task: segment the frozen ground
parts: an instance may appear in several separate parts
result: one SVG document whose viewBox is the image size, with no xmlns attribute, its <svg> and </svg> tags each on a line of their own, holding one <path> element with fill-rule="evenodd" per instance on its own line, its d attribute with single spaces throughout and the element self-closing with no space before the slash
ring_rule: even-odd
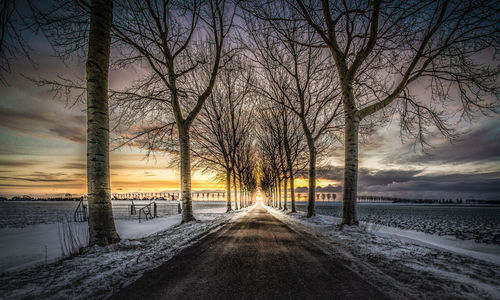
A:
<svg viewBox="0 0 500 300">
<path fill-rule="evenodd" d="M 417 204 L 379 203 L 358 203 L 358 215 L 360 221 L 372 223 L 398 228 L 405 230 L 410 230 L 443 236 L 451 236 L 461 240 L 471 240 L 480 243 L 500 245 L 500 206 L 461 205 Z M 317 213 L 337 217 L 341 217 L 342 204 L 339 202 L 317 202 Z M 306 207 L 305 203 L 298 203 L 297 209 L 301 211 L 305 211 Z"/>
<path fill-rule="evenodd" d="M 87 222 L 78 223 L 71 222 L 67 223 L 56 223 L 32 225 L 21 228 L 0 228 L 0 269 L 3 273 L 28 267 L 33 265 L 52 262 L 63 256 L 67 255 L 65 247 L 67 244 L 64 240 L 64 230 L 70 230 L 75 237 L 76 247 L 79 248 L 88 244 L 88 226 Z M 179 224 L 181 221 L 181 216 L 177 214 L 138 223 L 138 220 L 127 220 L 117 219 L 115 223 L 118 233 L 122 239 L 138 239 L 146 237 Z M 200 220 L 213 217 L 216 214 L 224 213 L 226 209 L 223 207 L 218 208 L 196 210 L 196 212 Z"/>
<path fill-rule="evenodd" d="M 285 213 L 272 208 L 267 208 L 272 214 L 296 230 L 302 232 L 316 236 L 323 249 L 344 260 L 353 269 L 370 278 L 373 282 L 392 294 L 397 298 L 425 298 L 438 299 L 449 298 L 472 299 L 500 299 L 500 247 L 495 245 L 478 244 L 471 241 L 459 241 L 415 231 L 409 231 L 379 225 L 371 223 L 364 223 L 357 227 L 345 227 L 341 230 L 339 226 L 340 219 L 332 216 L 318 215 L 308 219 L 303 212 L 295 213 Z"/>
<path fill-rule="evenodd" d="M 179 216 L 158 219 L 154 221 L 141 223 L 142 227 L 133 226 L 131 230 L 126 223 L 116 226 L 123 239 L 120 243 L 106 247 L 97 247 L 87 248 L 82 254 L 45 265 L 0 274 L 0 294 L 2 299 L 10 299 L 29 298 L 36 294 L 38 299 L 77 299 L 100 298 L 105 297 L 121 287 L 139 278 L 144 271 L 158 266 L 168 260 L 180 250 L 190 245 L 210 232 L 216 231 L 223 225 L 243 215 L 249 208 L 237 212 L 221 213 L 222 209 L 208 210 L 196 213 L 197 222 L 190 222 L 179 225 Z"/>
</svg>

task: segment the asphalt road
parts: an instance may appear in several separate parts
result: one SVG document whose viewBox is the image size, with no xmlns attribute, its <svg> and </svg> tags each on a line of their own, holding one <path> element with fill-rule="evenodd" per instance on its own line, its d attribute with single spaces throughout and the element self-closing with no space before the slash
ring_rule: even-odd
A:
<svg viewBox="0 0 500 300">
<path fill-rule="evenodd" d="M 147 272 L 137 281 L 113 295 L 111 299 L 287 299 L 382 299 L 389 298 L 361 277 L 315 246 L 311 239 L 297 233 L 267 212 L 262 206 L 259 205 L 250 212 L 233 223 L 227 225 L 216 233 L 209 235 L 197 243 L 186 249 L 158 268 Z"/>
</svg>

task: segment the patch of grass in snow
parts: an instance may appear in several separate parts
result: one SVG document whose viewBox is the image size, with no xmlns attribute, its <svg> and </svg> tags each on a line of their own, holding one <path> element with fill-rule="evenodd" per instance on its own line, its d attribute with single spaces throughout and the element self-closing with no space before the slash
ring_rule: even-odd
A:
<svg viewBox="0 0 500 300">
<path fill-rule="evenodd" d="M 80 253 L 82 248 L 88 245 L 89 235 L 88 230 L 82 230 L 82 227 L 77 226 L 67 218 L 58 223 L 58 230 L 59 240 L 62 256 L 63 257 L 70 257 L 79 253 Z"/>
</svg>

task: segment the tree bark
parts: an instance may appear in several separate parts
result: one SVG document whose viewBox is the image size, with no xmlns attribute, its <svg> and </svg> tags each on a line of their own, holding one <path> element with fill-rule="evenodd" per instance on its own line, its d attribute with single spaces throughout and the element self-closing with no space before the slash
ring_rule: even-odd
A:
<svg viewBox="0 0 500 300">
<path fill-rule="evenodd" d="M 228 196 L 226 200 L 227 200 L 227 212 L 232 211 L 231 196 L 231 171 L 230 169 L 226 169 L 226 192 Z"/>
<path fill-rule="evenodd" d="M 243 204 L 244 196 L 244 191 L 243 191 L 241 179 L 240 178 L 239 187 L 239 206 L 241 210 L 244 206 Z"/>
<path fill-rule="evenodd" d="M 287 196 L 288 180 L 287 176 L 285 176 L 284 181 L 284 197 L 283 206 L 283 210 L 288 210 L 287 203 Z"/>
<path fill-rule="evenodd" d="M 317 157 L 316 149 L 310 142 L 309 145 L 309 181 L 308 200 L 307 213 L 307 217 L 310 217 L 315 216 L 315 197 L 316 175 L 316 155 Z"/>
<path fill-rule="evenodd" d="M 345 158 L 344 179 L 343 202 L 343 209 L 342 224 L 351 225 L 358 225 L 357 213 L 356 210 L 357 190 L 358 172 L 358 140 L 359 122 L 355 115 L 346 113 L 345 118 Z"/>
<path fill-rule="evenodd" d="M 278 206 L 278 189 L 277 184 L 276 182 L 276 186 L 274 190 L 274 207 L 277 208 Z"/>
<path fill-rule="evenodd" d="M 190 145 L 189 127 L 186 125 L 180 125 L 179 128 L 180 152 L 181 158 L 180 165 L 181 163 L 181 184 L 182 206 L 182 223 L 187 222 L 195 220 L 192 207 L 191 182 Z"/>
<path fill-rule="evenodd" d="M 113 16 L 113 2 L 108 0 L 91 0 L 91 13 L 88 55 L 86 66 L 87 80 L 87 181 L 89 213 L 89 246 L 98 245 L 103 246 L 114 243 L 120 240 L 116 230 L 113 218 L 110 185 L 109 150 L 109 122 L 108 99 L 108 80 L 110 49 L 110 33 Z"/>
<path fill-rule="evenodd" d="M 291 201 L 291 212 L 296 212 L 295 198 L 294 185 L 294 176 L 292 167 L 290 164 L 289 168 L 290 182 Z"/>
<path fill-rule="evenodd" d="M 237 194 L 238 192 L 237 187 L 236 174 L 234 170 L 233 171 L 233 182 L 234 192 L 235 200 L 234 198 L 235 206 L 235 210 L 236 210 L 240 209 L 238 207 L 238 194 Z"/>
<path fill-rule="evenodd" d="M 282 199 L 281 184 L 281 180 L 278 179 L 278 208 L 281 209 L 282 207 L 281 203 Z"/>
</svg>

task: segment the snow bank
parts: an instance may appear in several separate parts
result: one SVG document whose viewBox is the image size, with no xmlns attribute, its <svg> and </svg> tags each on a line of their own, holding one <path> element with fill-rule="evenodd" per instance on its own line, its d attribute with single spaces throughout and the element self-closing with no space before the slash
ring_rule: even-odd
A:
<svg viewBox="0 0 500 300">
<path fill-rule="evenodd" d="M 404 230 L 397 228 L 381 225 L 374 233 L 380 236 L 397 239 L 441 250 L 448 251 L 478 259 L 486 261 L 500 266 L 500 245 L 484 244 L 478 243 L 472 240 L 461 240 L 451 236 L 439 236 L 416 231 Z"/>
<path fill-rule="evenodd" d="M 386 291 L 390 291 L 394 298 L 458 298 L 481 299 L 500 299 L 500 269 L 498 265 L 500 258 L 500 247 L 495 245 L 476 244 L 472 241 L 463 241 L 452 238 L 411 231 L 370 223 L 362 223 L 358 226 L 338 226 L 341 222 L 340 218 L 322 215 L 307 218 L 303 212 L 293 213 L 285 212 L 269 207 L 265 207 L 269 212 L 295 230 L 318 237 L 318 244 L 323 245 L 323 250 L 331 253 L 340 259 L 344 259 L 346 264 L 372 281 Z"/>
<path fill-rule="evenodd" d="M 478 259 L 500 266 L 500 245 L 477 243 L 471 240 L 461 240 L 451 236 L 440 236 L 412 230 L 405 230 L 398 228 L 372 223 L 360 222 L 360 226 L 369 232 L 379 236 L 412 243 L 441 250 L 448 251 Z M 302 223 L 318 228 L 328 226 L 337 225 L 341 223 L 341 218 L 323 215 L 317 215 L 310 218 L 305 218 L 305 213 L 299 212 L 293 216 Z M 267 206 L 268 211 L 275 215 L 279 212 Z"/>
<path fill-rule="evenodd" d="M 32 225 L 21 228 L 0 228 L 0 272 L 9 272 L 40 264 L 44 264 L 56 261 L 63 256 L 63 251 L 61 247 L 62 231 L 64 227 L 69 228 L 77 236 L 78 244 L 82 247 L 88 244 L 88 226 L 87 222 L 79 223 L 69 222 L 71 223 L 62 223 L 42 224 Z M 122 240 L 144 238 L 159 232 L 170 228 L 181 223 L 181 215 L 169 215 L 171 216 L 161 217 L 139 223 L 136 219 L 121 219 L 115 220 L 116 229 Z M 226 212 L 226 207 L 218 207 L 195 210 L 195 214 L 199 220 L 211 220 L 218 214 L 222 214 Z"/>
<path fill-rule="evenodd" d="M 471 240 L 479 243 L 500 245 L 500 206 L 494 205 L 490 205 L 486 206 L 482 205 L 420 204 L 398 203 L 365 203 L 361 202 L 358 206 L 358 217 L 360 221 L 378 224 L 401 229 L 422 232 L 433 235 L 446 236 L 452 236 L 462 240 Z M 342 216 L 342 202 L 336 202 L 324 203 L 320 201 L 316 205 L 316 213 L 336 217 Z M 297 203 L 297 209 L 300 211 L 307 211 L 306 203 Z"/>
<path fill-rule="evenodd" d="M 0 270 L 7 272 L 24 268 L 41 263 L 47 263 L 55 261 L 63 255 L 61 247 L 61 230 L 63 226 L 70 226 L 72 231 L 78 236 L 79 243 L 81 247 L 87 245 L 88 241 L 88 226 L 87 222 L 81 223 L 72 223 L 39 224 L 20 228 L 0 228 Z M 116 220 L 115 223 L 118 233 L 122 239 L 134 239 L 143 238 L 174 226 L 181 223 L 181 215 L 174 215 L 172 216 L 158 218 L 145 222 L 140 223 L 136 220 Z"/>
</svg>

